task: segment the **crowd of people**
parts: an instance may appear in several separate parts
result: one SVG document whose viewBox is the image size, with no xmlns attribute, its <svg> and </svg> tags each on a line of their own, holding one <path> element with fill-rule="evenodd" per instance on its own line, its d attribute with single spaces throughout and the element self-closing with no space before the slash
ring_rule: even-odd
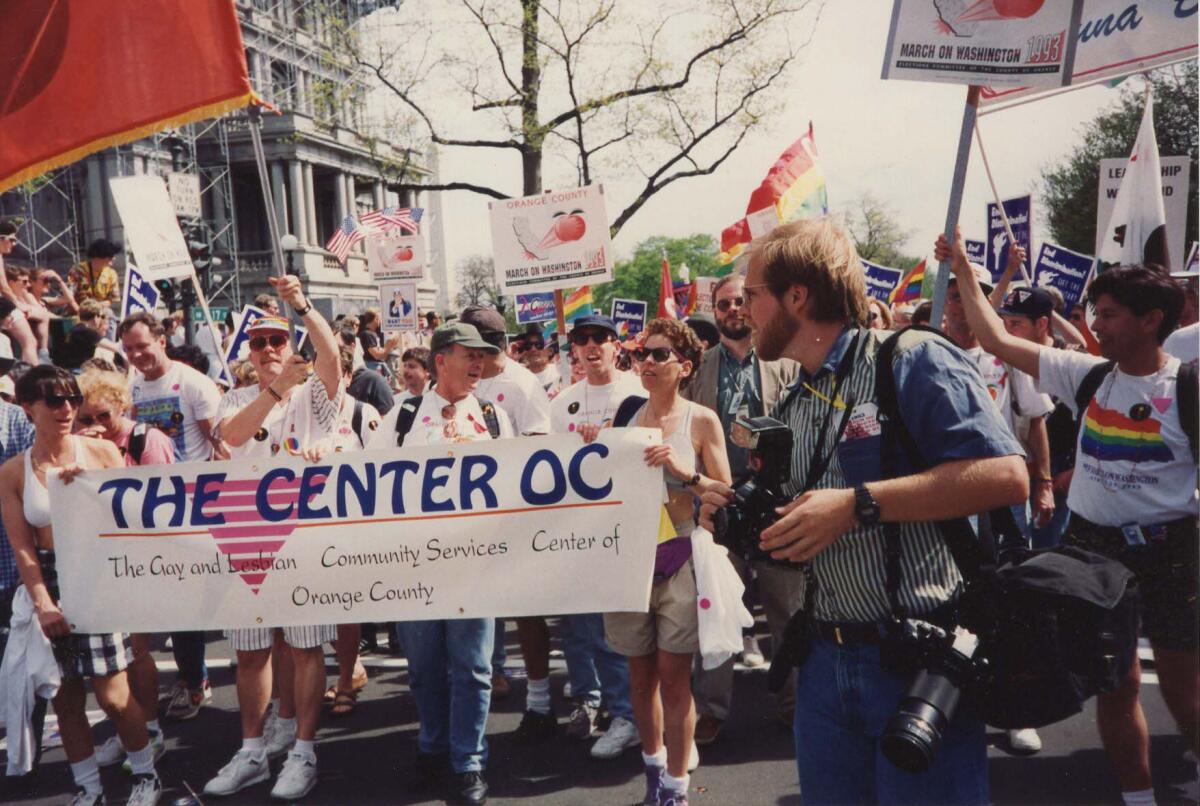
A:
<svg viewBox="0 0 1200 806">
<path fill-rule="evenodd" d="M 1024 252 L 1013 246 L 1000 281 L 968 261 L 962 241 L 939 239 L 934 251 L 952 267 L 943 321 L 931 329 L 929 304 L 891 306 L 869 297 L 853 242 L 833 221 L 786 224 L 754 242 L 734 271 L 713 283 L 711 319 L 657 319 L 625 341 L 607 315 L 586 314 L 550 339 L 535 325 L 511 337 L 501 312 L 471 305 L 443 322 L 432 312 L 414 339 L 381 333 L 378 309 L 326 322 L 295 277 L 274 278 L 225 384 L 205 348 L 186 343 L 180 316 L 140 312 L 115 322 L 117 244 L 97 241 L 65 280 L 51 270 L 5 265 L 0 273 L 0 369 L 0 616 L 5 644 L 0 693 L 8 726 L 8 774 L 26 774 L 37 762 L 47 698 L 56 714 L 79 806 L 105 803 L 99 768 L 124 762 L 133 776 L 128 804 L 153 806 L 164 791 L 155 769 L 171 722 L 196 718 L 212 700 L 203 631 L 169 635 L 178 673 L 165 699 L 151 651 L 155 635 L 74 633 L 60 608 L 47 476 L 58 473 L 66 483 L 88 469 L 295 455 L 314 461 L 331 452 L 562 434 L 593 441 L 604 427 L 659 428 L 663 440 L 645 450 L 644 463 L 663 470 L 663 509 L 647 612 L 570 614 L 560 624 L 571 701 L 555 704 L 549 682 L 553 633 L 545 617 L 514 619 L 527 681 L 517 743 L 529 747 L 563 736 L 590 743 L 590 756 L 606 761 L 638 748 L 645 766 L 645 805 L 685 806 L 700 748 L 718 742 L 733 705 L 734 664 L 767 662 L 751 627 L 739 655 L 709 670 L 701 664 L 692 535 L 733 502 L 734 484 L 762 467 L 740 432 L 751 418 L 773 417 L 793 440 L 784 504 L 746 549 L 728 552 L 751 608 L 761 607 L 776 658 L 792 621 L 804 618 L 809 644 L 774 701 L 778 719 L 791 733 L 805 803 L 989 803 L 984 723 L 967 708 L 952 716 L 936 758 L 922 774 L 901 771 L 881 755 L 879 738 L 910 682 L 880 657 L 885 625 L 898 611 L 949 625 L 964 581 L 938 524 L 966 517 L 1004 553 L 1072 544 L 1122 562 L 1138 576 L 1142 628 L 1153 648 L 1162 694 L 1192 752 L 1200 751 L 1200 694 L 1196 426 L 1197 282 L 1150 266 L 1113 267 L 1098 275 L 1080 304 L 1066 311 L 1060 294 L 1013 280 Z M 368 677 L 359 654 L 386 646 L 408 660 L 408 686 L 419 716 L 418 753 L 405 773 L 405 786 L 461 804 L 487 801 L 488 716 L 492 699 L 510 696 L 504 619 L 478 618 L 229 630 L 242 738 L 226 765 L 211 771 L 202 795 L 227 796 L 272 779 L 271 759 L 284 757 L 269 794 L 286 802 L 301 799 L 317 784 L 320 721 L 352 713 Z M 1147 726 L 1139 704 L 1140 667 L 1136 657 L 1119 686 L 1097 700 L 1099 737 L 1126 805 L 1154 803 Z M 880 372 L 892 376 L 896 408 L 916 455 L 888 456 L 881 439 Z M 97 747 L 85 711 L 85 680 L 117 732 Z M 1009 730 L 1011 750 L 1034 754 L 1042 745 L 1036 729 Z M 54 357 L 49 331 L 61 317 L 76 321 Z M 15 227 L 0 221 L 0 261 L 13 250 Z M 297 353 L 286 314 L 308 329 L 305 351 Z M 333 645 L 339 673 L 331 685 L 324 666 L 326 646 Z M 62 681 L 51 697 L 43 696 L 48 666 Z"/>
</svg>

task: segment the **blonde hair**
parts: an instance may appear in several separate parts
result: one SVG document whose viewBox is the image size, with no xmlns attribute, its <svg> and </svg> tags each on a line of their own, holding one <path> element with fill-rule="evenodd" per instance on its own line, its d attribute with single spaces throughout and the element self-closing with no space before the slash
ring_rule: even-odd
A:
<svg viewBox="0 0 1200 806">
<path fill-rule="evenodd" d="M 873 297 L 868 300 L 868 309 L 873 308 L 879 312 L 880 319 L 884 326 L 883 329 L 887 330 L 891 330 L 893 326 L 893 320 L 891 312 L 887 305 Z"/>
<path fill-rule="evenodd" d="M 258 375 L 256 370 L 249 360 L 234 361 L 231 367 L 231 371 L 234 376 L 234 388 L 243 388 L 257 385 L 259 380 Z"/>
<path fill-rule="evenodd" d="M 781 297 L 794 285 L 801 285 L 809 292 L 805 313 L 812 320 L 824 322 L 840 322 L 847 325 L 866 326 L 869 320 L 864 270 L 852 240 L 846 231 L 828 217 L 797 221 L 777 227 L 767 235 L 753 242 L 748 252 L 748 261 L 757 260 L 762 267 L 765 283 L 774 296 Z"/>
<path fill-rule="evenodd" d="M 80 303 L 78 316 L 81 321 L 90 321 L 102 317 L 111 317 L 112 313 L 112 309 L 108 304 L 92 299 L 85 299 Z"/>
<path fill-rule="evenodd" d="M 124 413 L 131 408 L 132 398 L 127 377 L 118 372 L 92 368 L 81 373 L 78 382 L 82 393 L 86 401 L 96 403 L 107 403 L 112 405 L 117 412 Z"/>
</svg>

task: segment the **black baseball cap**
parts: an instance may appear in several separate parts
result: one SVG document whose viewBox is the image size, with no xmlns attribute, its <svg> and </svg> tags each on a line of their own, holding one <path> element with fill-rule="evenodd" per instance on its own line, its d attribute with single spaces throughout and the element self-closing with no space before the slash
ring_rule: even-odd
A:
<svg viewBox="0 0 1200 806">
<path fill-rule="evenodd" d="M 1051 317 L 1054 307 L 1054 299 L 1046 290 L 1039 288 L 1018 287 L 1010 291 L 999 310 L 1002 315 L 1015 315 L 1024 316 L 1033 320 L 1043 317 Z"/>
<path fill-rule="evenodd" d="M 576 318 L 571 324 L 571 332 L 587 327 L 591 327 L 608 331 L 615 337 L 619 336 L 617 328 L 614 322 L 610 317 L 600 314 L 589 314 Z"/>
<path fill-rule="evenodd" d="M 491 333 L 505 334 L 507 327 L 504 317 L 496 309 L 480 306 L 470 306 L 462 310 L 458 321 L 474 326 L 482 336 Z"/>
<path fill-rule="evenodd" d="M 108 258 L 112 258 L 121 253 L 123 249 L 121 245 L 106 239 L 102 238 L 90 243 L 87 249 L 86 257 L 90 259 Z"/>
</svg>

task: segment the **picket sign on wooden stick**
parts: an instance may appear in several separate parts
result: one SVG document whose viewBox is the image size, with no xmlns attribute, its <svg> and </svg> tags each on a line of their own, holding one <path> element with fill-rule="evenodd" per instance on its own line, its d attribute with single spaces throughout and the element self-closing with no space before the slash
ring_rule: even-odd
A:
<svg viewBox="0 0 1200 806">
<path fill-rule="evenodd" d="M 945 237 L 950 243 L 954 242 L 956 228 L 959 218 L 974 126 L 978 110 L 980 87 L 972 84 L 968 89 L 960 130 L 960 134 L 944 229 Z M 943 261 L 939 263 L 932 302 L 931 323 L 941 323 L 950 273 L 950 261 Z"/>
</svg>

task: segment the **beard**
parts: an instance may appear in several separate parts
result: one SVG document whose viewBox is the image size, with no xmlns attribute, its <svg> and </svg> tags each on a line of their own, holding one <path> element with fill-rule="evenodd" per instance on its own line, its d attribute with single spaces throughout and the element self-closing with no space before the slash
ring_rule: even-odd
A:
<svg viewBox="0 0 1200 806">
<path fill-rule="evenodd" d="M 721 336 L 735 342 L 743 340 L 751 333 L 751 329 L 746 323 L 744 318 L 733 317 L 727 325 L 726 320 L 719 320 L 717 323 L 718 330 Z M 735 323 L 741 322 L 740 326 Z"/>
<path fill-rule="evenodd" d="M 796 324 L 786 311 L 780 310 L 778 314 L 753 331 L 753 342 L 756 354 L 760 360 L 769 361 L 777 360 L 782 357 L 784 351 L 790 342 L 796 329 Z"/>
</svg>

